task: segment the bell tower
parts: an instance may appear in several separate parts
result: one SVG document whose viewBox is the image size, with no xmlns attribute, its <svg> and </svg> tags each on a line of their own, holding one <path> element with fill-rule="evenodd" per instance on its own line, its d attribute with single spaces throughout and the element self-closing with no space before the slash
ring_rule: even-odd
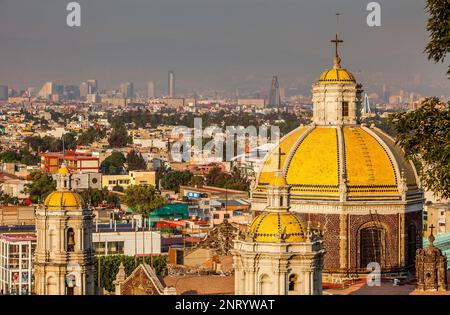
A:
<svg viewBox="0 0 450 315">
<path fill-rule="evenodd" d="M 44 204 L 36 210 L 37 245 L 35 255 L 35 293 L 39 295 L 94 295 L 94 262 L 92 240 L 93 218 L 92 210 L 86 207 L 80 195 L 72 191 L 70 183 L 71 175 L 66 166 L 62 165 L 55 177 L 57 185 L 57 190 L 49 195 L 45 200 Z"/>
</svg>

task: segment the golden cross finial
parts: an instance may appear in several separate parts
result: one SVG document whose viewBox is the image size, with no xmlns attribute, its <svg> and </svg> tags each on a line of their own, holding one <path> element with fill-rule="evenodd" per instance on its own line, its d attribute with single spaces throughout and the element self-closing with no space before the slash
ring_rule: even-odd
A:
<svg viewBox="0 0 450 315">
<path fill-rule="evenodd" d="M 282 153 L 280 145 L 278 145 L 278 149 L 277 153 L 274 154 L 276 155 L 278 159 L 277 170 L 281 170 L 281 156 L 285 155 L 285 153 Z"/>
<path fill-rule="evenodd" d="M 341 59 L 339 55 L 339 44 L 344 42 L 339 37 L 339 33 L 336 33 L 336 36 L 334 40 L 331 40 L 332 43 L 335 43 L 335 54 L 334 63 L 335 67 L 341 68 L 340 67 L 340 65 Z"/>
</svg>

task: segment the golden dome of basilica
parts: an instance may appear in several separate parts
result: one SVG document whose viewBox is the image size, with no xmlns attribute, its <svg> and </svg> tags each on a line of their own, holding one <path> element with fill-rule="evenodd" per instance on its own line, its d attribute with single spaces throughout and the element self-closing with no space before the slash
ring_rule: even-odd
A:
<svg viewBox="0 0 450 315">
<path fill-rule="evenodd" d="M 291 243 L 304 242 L 306 239 L 306 232 L 307 228 L 304 220 L 296 214 L 287 211 L 285 212 L 266 212 L 255 217 L 250 225 L 247 235 L 247 239 L 256 242 L 264 242 L 269 243 L 278 242 Z"/>
<path fill-rule="evenodd" d="M 341 184 L 345 184 L 346 188 L 347 200 L 400 200 L 403 181 L 409 192 L 418 190 L 415 170 L 409 161 L 404 158 L 403 151 L 396 145 L 394 140 L 378 129 L 355 125 L 333 126 L 314 126 L 300 127 L 292 131 L 281 140 L 279 144 L 281 151 L 285 153 L 278 162 L 278 146 L 267 155 L 260 172 L 257 177 L 256 186 L 252 193 L 252 198 L 259 199 L 266 199 L 268 186 L 280 181 L 277 175 L 278 163 L 280 163 L 285 182 L 290 186 L 291 203 L 300 200 L 339 200 Z"/>
</svg>

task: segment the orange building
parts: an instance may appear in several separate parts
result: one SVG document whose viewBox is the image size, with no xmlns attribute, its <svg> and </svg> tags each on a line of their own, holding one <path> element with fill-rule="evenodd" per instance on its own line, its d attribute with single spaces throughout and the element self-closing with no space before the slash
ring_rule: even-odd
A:
<svg viewBox="0 0 450 315">
<path fill-rule="evenodd" d="M 72 172 L 98 172 L 99 168 L 99 157 L 92 156 L 92 154 L 87 153 L 83 153 L 72 151 L 67 151 L 61 152 L 40 153 L 41 159 L 41 170 L 44 172 L 53 174 L 56 173 L 63 163 L 65 163 L 68 169 Z"/>
</svg>

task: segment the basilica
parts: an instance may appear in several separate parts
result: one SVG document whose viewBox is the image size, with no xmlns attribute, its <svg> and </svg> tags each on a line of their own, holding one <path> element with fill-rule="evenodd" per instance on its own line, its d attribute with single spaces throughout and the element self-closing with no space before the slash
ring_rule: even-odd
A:
<svg viewBox="0 0 450 315">
<path fill-rule="evenodd" d="M 342 41 L 337 33 L 334 42 L 336 47 L 332 68 L 324 70 L 312 88 L 313 116 L 311 125 L 299 127 L 285 136 L 274 150 L 266 156 L 251 193 L 252 210 L 265 217 L 257 216 L 250 229 L 260 231 L 255 226 L 263 227 L 265 222 L 273 215 L 267 201 L 273 198 L 273 182 L 275 177 L 289 193 L 285 197 L 289 202 L 289 213 L 295 213 L 312 226 L 319 226 L 323 232 L 323 243 L 325 252 L 323 269 L 324 281 L 334 282 L 353 276 L 359 277 L 373 270 L 367 266 L 372 262 L 378 263 L 384 276 L 407 275 L 414 270 L 416 250 L 421 247 L 423 194 L 413 163 L 406 160 L 402 151 L 392 138 L 377 128 L 361 124 L 362 98 L 362 85 L 357 82 L 353 74 L 341 65 L 339 46 Z M 268 237 L 257 234 L 255 242 L 265 242 Z M 304 229 L 303 224 L 298 224 L 298 234 Z"/>
</svg>

